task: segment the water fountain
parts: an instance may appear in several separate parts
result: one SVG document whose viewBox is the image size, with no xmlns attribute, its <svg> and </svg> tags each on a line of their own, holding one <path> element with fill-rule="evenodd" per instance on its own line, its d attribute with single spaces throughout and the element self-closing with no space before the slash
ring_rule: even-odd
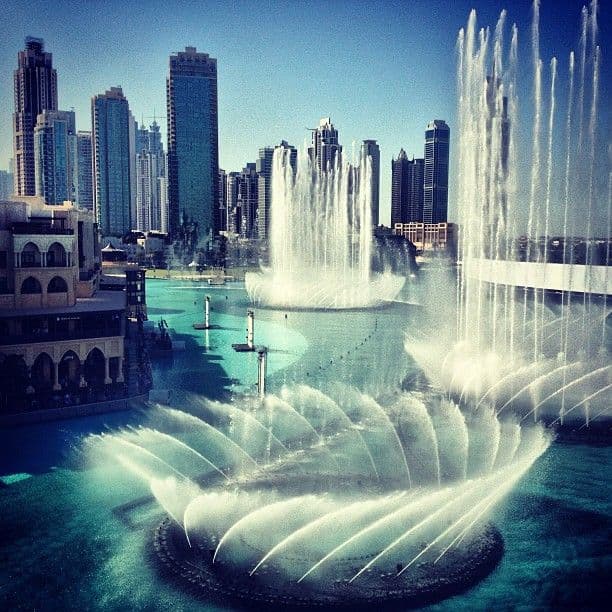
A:
<svg viewBox="0 0 612 612">
<path fill-rule="evenodd" d="M 518 36 L 516 25 L 511 28 L 509 47 L 505 43 L 507 11 L 502 12 L 494 32 L 478 28 L 474 10 L 458 40 L 459 139 L 458 206 L 461 234 L 456 309 L 445 312 L 445 322 L 456 321 L 443 344 L 436 338 L 437 349 L 425 350 L 431 339 L 409 336 L 405 348 L 421 365 L 432 381 L 461 402 L 473 406 L 494 405 L 498 411 L 516 410 L 524 419 L 544 417 L 550 422 L 589 424 L 594 418 L 612 418 L 612 368 L 610 364 L 610 239 L 610 194 L 597 193 L 593 166 L 597 149 L 600 55 L 597 39 L 597 1 L 582 10 L 579 68 L 572 51 L 568 65 L 568 87 L 563 139 L 564 159 L 556 164 L 553 153 L 560 130 L 554 128 L 558 110 L 559 66 L 555 57 L 550 61 L 548 92 L 544 92 L 545 69 L 539 52 L 539 1 L 535 0 L 531 35 L 533 115 L 526 240 L 518 241 L 522 202 L 518 175 L 519 159 L 528 155 L 519 151 Z M 592 246 L 595 210 L 607 198 L 607 234 L 601 238 L 607 249 L 603 262 L 596 262 Z M 556 198 L 562 200 L 563 224 L 561 261 L 552 258 L 550 235 Z M 581 216 L 586 219 L 584 262 L 577 256 L 572 231 Z M 555 193 L 552 178 L 562 179 L 562 192 Z"/>
<path fill-rule="evenodd" d="M 371 164 L 369 157 L 360 160 L 357 166 L 337 161 L 334 167 L 321 171 L 306 152 L 299 152 L 296 169 L 291 165 L 290 150 L 278 146 L 273 157 L 270 243 L 270 266 L 258 273 L 246 274 L 246 288 L 253 303 L 257 305 L 283 308 L 338 309 L 372 307 L 394 298 L 402 288 L 405 279 L 388 273 L 375 273 L 371 272 L 372 244 L 371 204 L 370 200 Z"/>
<path fill-rule="evenodd" d="M 169 517 L 157 528 L 154 543 L 163 570 L 194 590 L 274 605 L 357 605 L 366 601 L 420 603 L 437 600 L 464 589 L 490 571 L 502 553 L 501 535 L 487 519 L 494 504 L 500 501 L 545 450 L 551 440 L 540 425 L 521 426 L 515 420 L 501 420 L 489 409 L 465 416 L 454 403 L 438 397 L 404 393 L 379 402 L 355 389 L 334 383 L 326 394 L 305 385 L 286 386 L 261 400 L 254 397 L 227 404 L 192 398 L 189 414 L 163 406 L 151 411 L 144 427 L 88 439 L 90 452 L 103 453 L 106 461 L 113 460 L 144 481 Z"/>
</svg>

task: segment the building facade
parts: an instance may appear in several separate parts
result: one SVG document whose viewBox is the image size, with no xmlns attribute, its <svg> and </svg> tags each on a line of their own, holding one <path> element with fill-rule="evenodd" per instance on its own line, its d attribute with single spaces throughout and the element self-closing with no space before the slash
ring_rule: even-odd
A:
<svg viewBox="0 0 612 612">
<path fill-rule="evenodd" d="M 425 135 L 424 188 L 423 213 L 422 221 L 427 224 L 443 223 L 447 221 L 448 201 L 449 145 L 450 139 L 450 129 L 444 120 L 433 120 L 428 124 Z"/>
<path fill-rule="evenodd" d="M 18 52 L 18 66 L 14 73 L 14 105 L 15 111 L 13 117 L 13 144 L 15 165 L 14 172 L 14 195 L 19 196 L 33 196 L 36 192 L 34 139 L 34 130 L 39 114 L 46 110 L 57 110 L 57 74 L 52 65 L 52 54 L 44 51 L 44 42 L 41 38 L 26 37 L 25 50 Z"/>
<path fill-rule="evenodd" d="M 219 197 L 218 190 L 219 165 L 218 160 L 217 64 L 217 60 L 204 53 L 198 53 L 195 47 L 186 47 L 184 52 L 178 52 L 170 57 L 167 85 L 168 167 L 169 228 L 172 235 L 178 235 L 181 225 L 189 225 L 195 228 L 199 240 L 210 238 L 218 231 L 219 223 L 217 218 Z"/>
<path fill-rule="evenodd" d="M 423 216 L 424 159 L 414 158 L 410 161 L 402 148 L 397 158 L 392 161 L 392 183 L 391 224 L 392 228 L 399 223 L 422 222 Z"/>
<path fill-rule="evenodd" d="M 228 224 L 227 215 L 228 211 L 227 206 L 227 174 L 225 170 L 219 168 L 218 179 L 218 211 L 217 216 L 219 223 L 219 232 L 226 232 L 228 228 Z"/>
<path fill-rule="evenodd" d="M 73 111 L 50 111 L 44 110 L 38 117 L 34 132 L 36 195 L 42 198 L 46 205 L 56 205 L 68 200 L 75 202 L 78 184 L 78 163 L 77 138 L 75 124 L 75 115 Z"/>
<path fill-rule="evenodd" d="M 274 151 L 274 147 L 261 147 L 258 156 L 256 163 L 256 169 L 258 177 L 258 237 L 262 240 L 266 240 L 269 234 L 270 209 L 272 192 L 272 163 Z"/>
<path fill-rule="evenodd" d="M 371 168 L 371 181 L 370 199 L 372 215 L 372 227 L 379 226 L 379 201 L 380 179 L 380 150 L 376 140 L 363 140 L 361 148 L 361 155 L 362 159 L 370 158 Z"/>
<path fill-rule="evenodd" d="M 92 143 L 92 137 L 91 132 L 85 131 L 77 131 L 77 184 L 76 203 L 79 208 L 86 210 L 93 211 L 93 166 Z"/>
<path fill-rule="evenodd" d="M 143 231 L 162 231 L 164 213 L 161 208 L 168 203 L 164 193 L 166 186 L 165 178 L 166 162 L 166 156 L 162 145 L 159 125 L 154 120 L 148 131 L 145 127 L 137 129 L 136 134 L 136 222 L 136 229 Z"/>
<path fill-rule="evenodd" d="M 312 161 L 316 164 L 320 171 L 326 171 L 334 168 L 336 163 L 341 164 L 342 147 L 339 143 L 338 136 L 338 132 L 333 125 L 330 117 L 325 117 L 320 119 L 318 127 L 311 130 L 312 132 L 312 145 L 307 150 Z"/>
<path fill-rule="evenodd" d="M 131 230 L 132 191 L 130 143 L 130 124 L 131 116 L 127 99 L 124 97 L 121 87 L 113 87 L 105 93 L 92 97 L 92 137 L 94 180 L 94 207 L 96 219 L 103 236 L 122 236 Z"/>
<path fill-rule="evenodd" d="M 12 172 L 5 170 L 0 170 L 0 200 L 4 200 L 8 199 L 12 196 L 13 192 L 14 184 L 14 177 Z"/>
<path fill-rule="evenodd" d="M 411 242 L 420 254 L 427 253 L 433 254 L 438 253 L 456 259 L 457 251 L 457 225 L 450 223 L 444 223 L 430 224 L 419 222 L 411 222 L 407 223 L 396 223 L 393 227 L 393 231 L 395 235 L 400 235 Z"/>
<path fill-rule="evenodd" d="M 28 197 L 0 203 L 0 423 L 36 420 L 96 412 L 124 406 L 130 384 L 133 395 L 147 392 L 151 378 L 135 376 L 128 380 L 128 365 L 125 360 L 127 332 L 130 324 L 126 316 L 126 293 L 122 291 L 99 291 L 100 255 L 97 226 L 91 212 L 77 209 L 70 204 L 49 207 L 40 198 Z"/>
</svg>

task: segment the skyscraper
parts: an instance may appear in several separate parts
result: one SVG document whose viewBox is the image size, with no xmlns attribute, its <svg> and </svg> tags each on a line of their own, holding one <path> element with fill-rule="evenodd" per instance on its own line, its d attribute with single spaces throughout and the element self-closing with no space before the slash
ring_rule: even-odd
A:
<svg viewBox="0 0 612 612">
<path fill-rule="evenodd" d="M 89 210 L 93 210 L 93 167 L 92 136 L 90 131 L 77 131 L 77 166 L 78 170 L 76 202 L 79 208 Z"/>
<path fill-rule="evenodd" d="M 401 149 L 397 159 L 392 161 L 392 193 L 391 216 L 391 228 L 397 223 L 423 222 L 423 195 L 424 173 L 424 160 L 420 158 L 409 160 L 404 150 Z"/>
<path fill-rule="evenodd" d="M 218 179 L 218 209 L 219 231 L 227 231 L 228 227 L 228 221 L 227 217 L 228 213 L 227 202 L 227 174 L 225 170 L 219 168 Z"/>
<path fill-rule="evenodd" d="M 13 139 L 15 163 L 14 178 L 14 192 L 16 196 L 30 196 L 36 194 L 34 143 L 34 130 L 38 115 L 45 110 L 57 110 L 57 75 L 52 66 L 52 54 L 44 51 L 44 41 L 39 38 L 27 37 L 25 41 L 25 50 L 18 52 L 18 66 L 14 73 L 14 94 L 15 110 L 13 118 Z"/>
<path fill-rule="evenodd" d="M 439 223 L 447 221 L 448 198 L 448 174 L 450 129 L 444 120 L 433 120 L 428 125 L 425 134 L 425 153 L 423 223 Z"/>
<path fill-rule="evenodd" d="M 12 196 L 13 192 L 14 183 L 13 182 L 13 174 L 6 170 L 0 170 L 0 200 L 8 200 Z"/>
<path fill-rule="evenodd" d="M 103 236 L 121 236 L 131 229 L 130 121 L 130 113 L 127 99 L 124 97 L 121 87 L 113 87 L 105 93 L 92 97 L 92 136 L 95 184 L 94 195 L 94 207 L 96 218 Z"/>
<path fill-rule="evenodd" d="M 258 237 L 261 239 L 267 239 L 269 231 L 269 221 L 272 185 L 272 162 L 274 151 L 274 147 L 263 147 L 259 149 L 259 154 L 256 163 L 256 169 L 258 177 Z"/>
<path fill-rule="evenodd" d="M 170 232 L 177 236 L 181 223 L 196 224 L 199 240 L 211 236 L 218 230 L 218 127 L 217 104 L 217 65 L 215 59 L 204 53 L 198 53 L 195 47 L 186 47 L 184 51 L 170 56 L 167 84 L 168 156 L 168 187 Z"/>
<path fill-rule="evenodd" d="M 226 176 L 226 200 L 227 230 L 228 234 L 239 234 L 240 232 L 241 212 L 238 203 L 238 199 L 240 180 L 240 172 L 229 172 Z"/>
<path fill-rule="evenodd" d="M 372 178 L 370 198 L 372 214 L 372 227 L 379 226 L 379 197 L 380 175 L 380 150 L 376 140 L 364 140 L 361 147 L 361 155 L 364 160 L 368 155 L 371 159 L 371 164 Z"/>
<path fill-rule="evenodd" d="M 165 181 L 159 181 L 165 177 L 165 155 L 162 145 L 159 125 L 154 120 L 149 129 L 143 128 L 136 129 L 136 194 L 137 198 L 136 209 L 136 228 L 143 231 L 156 230 L 160 231 L 162 227 L 162 220 L 163 214 L 162 209 L 165 199 L 162 192 L 165 186 Z"/>
<path fill-rule="evenodd" d="M 338 132 L 334 127 L 329 116 L 320 119 L 318 127 L 311 130 L 312 132 L 312 146 L 308 148 L 308 152 L 313 162 L 317 164 L 319 170 L 324 171 L 333 168 L 336 162 L 340 163 L 341 159 L 342 147 L 339 143 L 338 138 Z"/>
<path fill-rule="evenodd" d="M 44 110 L 38 117 L 34 132 L 36 195 L 41 196 L 45 204 L 54 205 L 62 204 L 66 200 L 75 201 L 78 180 L 77 159 L 77 139 L 75 125 L 75 115 L 73 111 L 52 111 Z"/>
<path fill-rule="evenodd" d="M 238 197 L 239 205 L 242 215 L 240 236 L 247 238 L 254 238 L 258 237 L 258 230 L 257 226 L 258 220 L 258 175 L 256 171 L 256 163 L 247 163 L 241 172 L 240 179 Z"/>
</svg>

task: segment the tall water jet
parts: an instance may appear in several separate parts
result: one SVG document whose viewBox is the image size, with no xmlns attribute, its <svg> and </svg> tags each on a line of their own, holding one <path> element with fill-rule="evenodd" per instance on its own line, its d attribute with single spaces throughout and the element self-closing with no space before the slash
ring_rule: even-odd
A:
<svg viewBox="0 0 612 612">
<path fill-rule="evenodd" d="M 371 214 L 371 188 L 372 174 L 370 157 L 360 158 L 355 166 L 337 159 L 332 167 L 320 168 L 316 159 L 301 150 L 297 157 L 297 169 L 292 161 L 291 149 L 276 147 L 272 164 L 272 191 L 270 237 L 270 265 L 259 273 L 248 273 L 245 278 L 246 288 L 253 303 L 263 306 L 298 308 L 324 308 L 339 309 L 372 307 L 394 298 L 402 288 L 405 279 L 388 273 L 372 273 L 371 268 L 373 230 Z"/>
<path fill-rule="evenodd" d="M 540 2 L 534 1 L 531 29 L 530 62 L 531 93 L 528 106 L 530 140 L 520 156 L 517 136 L 526 119 L 518 111 L 518 81 L 517 30 L 513 25 L 509 49 L 504 49 L 505 12 L 500 15 L 491 47 L 489 29 L 477 27 L 475 11 L 471 11 L 466 28 L 458 34 L 459 131 L 458 214 L 461 227 L 455 344 L 453 348 L 439 335 L 421 348 L 413 342 L 405 345 L 435 385 L 439 384 L 464 406 L 481 407 L 484 398 L 500 407 L 552 421 L 569 406 L 591 404 L 583 400 L 597 391 L 587 373 L 596 371 L 609 361 L 609 339 L 606 326 L 612 289 L 609 284 L 610 222 L 602 240 L 607 241 L 604 255 L 594 231 L 596 215 L 607 210 L 597 204 L 604 196 L 596 162 L 601 144 L 599 117 L 599 87 L 602 53 L 598 44 L 597 1 L 582 9 L 579 54 L 569 54 L 568 97 L 562 90 L 562 72 L 553 56 L 548 73 L 540 54 Z M 610 393 L 601 392 L 593 398 L 598 419 L 612 416 Z M 556 161 L 557 139 L 556 128 L 558 114 L 564 114 L 565 134 L 561 164 Z M 518 188 L 518 159 L 529 159 L 525 195 Z M 571 234 L 581 222 L 587 233 L 580 240 Z M 550 237 L 560 221 L 564 230 L 560 237 Z M 581 363 L 582 378 L 575 376 L 573 364 Z M 541 406 L 539 398 L 551 396 L 555 399 Z M 572 411 L 573 420 L 581 418 L 582 409 Z M 448 355 L 435 366 L 436 355 Z M 595 262 L 595 248 L 600 249 L 600 260 Z M 432 322 L 437 334 L 440 322 Z M 519 236 L 524 225 L 528 235 Z M 432 351 L 431 343 L 443 345 Z M 527 218 L 520 219 L 521 207 Z M 557 208 L 563 217 L 556 219 Z M 567 110 L 558 106 L 567 102 Z"/>
</svg>

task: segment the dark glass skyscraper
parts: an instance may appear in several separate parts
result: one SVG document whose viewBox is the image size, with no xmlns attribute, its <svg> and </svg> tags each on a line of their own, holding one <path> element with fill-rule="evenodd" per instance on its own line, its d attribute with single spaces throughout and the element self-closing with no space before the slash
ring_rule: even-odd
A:
<svg viewBox="0 0 612 612">
<path fill-rule="evenodd" d="M 444 120 L 434 120 L 428 124 L 425 134 L 425 153 L 423 223 L 441 223 L 447 221 L 448 198 L 448 181 L 449 147 L 450 129 Z"/>
<path fill-rule="evenodd" d="M 217 64 L 215 59 L 204 53 L 198 53 L 195 47 L 186 47 L 185 51 L 170 56 L 169 75 L 167 79 L 168 165 L 169 224 L 171 233 L 177 237 L 181 225 L 185 223 L 196 229 L 199 241 L 218 232 L 218 172 Z"/>
<path fill-rule="evenodd" d="M 77 131 L 77 160 L 78 174 L 77 203 L 79 207 L 89 210 L 93 210 L 93 180 L 92 139 L 91 132 L 85 131 Z"/>
<path fill-rule="evenodd" d="M 36 194 L 34 141 L 34 130 L 38 115 L 45 110 L 57 110 L 57 75 L 52 66 L 52 54 L 44 52 L 44 42 L 41 38 L 26 37 L 25 50 L 18 52 L 18 66 L 14 73 L 14 94 L 15 110 L 13 118 L 14 152 L 15 165 L 14 170 L 14 192 L 16 196 L 31 196 Z"/>
<path fill-rule="evenodd" d="M 397 223 L 423 222 L 423 194 L 424 172 L 424 160 L 417 158 L 410 161 L 402 148 L 397 159 L 392 161 L 392 194 L 391 217 L 391 228 Z"/>
<path fill-rule="evenodd" d="M 261 239 L 267 239 L 269 231 L 270 209 L 272 186 L 271 182 L 272 178 L 272 162 L 274 151 L 274 147 L 263 147 L 259 149 L 259 155 L 256 164 L 256 169 L 258 176 L 258 237 Z"/>
<path fill-rule="evenodd" d="M 94 206 L 96 218 L 103 236 L 122 236 L 131 229 L 130 123 L 131 119 L 128 103 L 120 87 L 113 87 L 108 91 L 92 98 L 92 137 L 95 185 L 94 194 Z"/>
<path fill-rule="evenodd" d="M 75 125 L 75 115 L 73 111 L 43 111 L 38 117 L 34 132 L 36 195 L 41 196 L 46 204 L 53 205 L 61 204 L 66 200 L 75 201 L 78 178 L 77 171 L 77 141 Z"/>
<path fill-rule="evenodd" d="M 371 160 L 372 178 L 370 199 L 371 197 L 372 223 L 373 228 L 379 225 L 379 196 L 380 174 L 380 150 L 376 140 L 364 140 L 362 144 L 361 151 L 362 157 L 370 156 Z"/>
</svg>

